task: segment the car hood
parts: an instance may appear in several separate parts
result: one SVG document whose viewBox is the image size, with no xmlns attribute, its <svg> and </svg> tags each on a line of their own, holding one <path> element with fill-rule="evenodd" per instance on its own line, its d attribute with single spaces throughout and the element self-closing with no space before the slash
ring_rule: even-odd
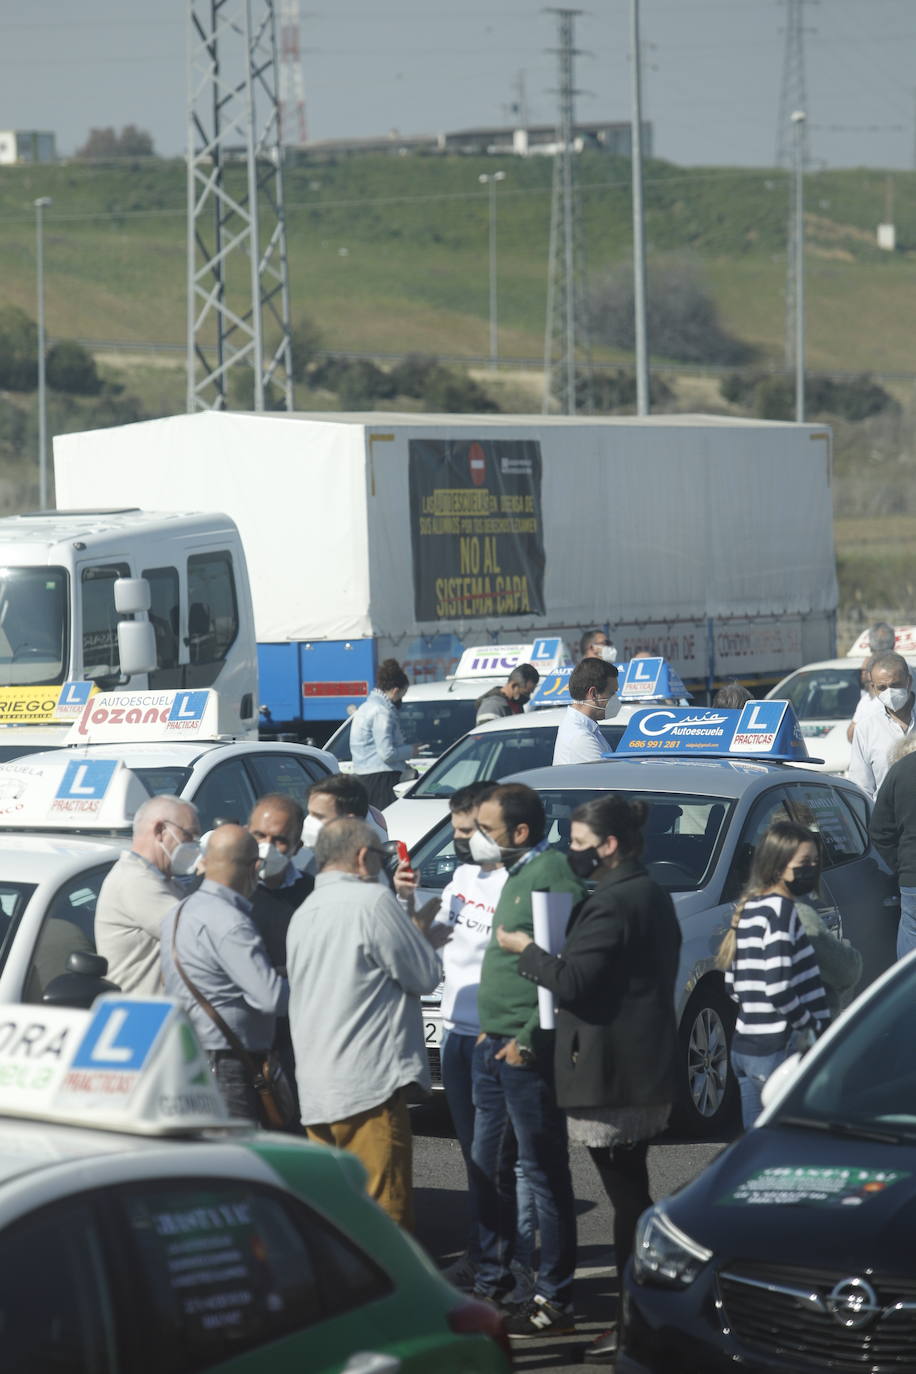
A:
<svg viewBox="0 0 916 1374">
<path fill-rule="evenodd" d="M 432 828 L 449 816 L 448 799 L 417 799 L 401 798 L 390 804 L 384 811 L 385 818 L 391 838 L 402 840 L 410 849 Z"/>
<path fill-rule="evenodd" d="M 916 1224 L 916 1145 L 897 1145 L 862 1139 L 837 1137 L 817 1130 L 770 1126 L 753 1129 L 724 1152 L 702 1175 L 663 1205 L 678 1228 L 714 1252 L 717 1267 L 741 1259 L 862 1272 L 869 1269 L 912 1271 L 912 1238 Z"/>
</svg>

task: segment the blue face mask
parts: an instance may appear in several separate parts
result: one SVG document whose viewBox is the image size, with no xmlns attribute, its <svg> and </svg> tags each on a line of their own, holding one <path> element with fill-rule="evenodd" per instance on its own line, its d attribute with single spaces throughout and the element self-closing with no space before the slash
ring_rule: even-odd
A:
<svg viewBox="0 0 916 1374">
<path fill-rule="evenodd" d="M 178 886 L 182 891 L 187 892 L 195 889 L 201 880 L 200 875 L 194 872 L 187 874 L 172 874 L 172 882 Z"/>
</svg>

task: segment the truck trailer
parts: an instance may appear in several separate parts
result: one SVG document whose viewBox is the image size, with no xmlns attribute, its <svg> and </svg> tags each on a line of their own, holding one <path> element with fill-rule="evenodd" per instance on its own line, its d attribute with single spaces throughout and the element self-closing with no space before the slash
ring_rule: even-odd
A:
<svg viewBox="0 0 916 1374">
<path fill-rule="evenodd" d="M 324 736 L 367 694 L 381 659 L 397 657 L 416 683 L 444 679 L 467 647 L 555 638 L 573 644 L 585 628 L 608 629 L 622 661 L 642 652 L 666 657 L 699 700 L 734 676 L 760 695 L 799 664 L 835 654 L 836 581 L 832 529 L 830 434 L 825 427 L 696 415 L 623 418 L 393 414 L 239 414 L 211 411 L 56 437 L 54 441 L 56 496 L 60 508 L 114 506 L 226 512 L 239 527 L 251 576 L 264 726 L 298 735 Z"/>
</svg>

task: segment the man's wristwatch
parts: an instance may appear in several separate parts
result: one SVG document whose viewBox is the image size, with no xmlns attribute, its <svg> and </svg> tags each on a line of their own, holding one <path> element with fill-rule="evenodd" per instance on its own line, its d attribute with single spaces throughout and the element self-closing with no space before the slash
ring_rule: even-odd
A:
<svg viewBox="0 0 916 1374">
<path fill-rule="evenodd" d="M 534 1052 L 530 1047 L 518 1045 L 518 1053 L 523 1063 L 527 1065 L 535 1062 L 536 1057 Z"/>
</svg>

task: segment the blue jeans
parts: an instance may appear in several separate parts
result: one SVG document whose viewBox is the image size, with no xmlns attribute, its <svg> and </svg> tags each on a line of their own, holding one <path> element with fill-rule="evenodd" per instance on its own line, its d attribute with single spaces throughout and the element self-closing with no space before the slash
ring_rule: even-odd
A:
<svg viewBox="0 0 916 1374">
<path fill-rule="evenodd" d="M 744 1054 L 732 1049 L 731 1054 L 732 1067 L 739 1086 L 741 1105 L 742 1123 L 746 1130 L 751 1127 L 762 1109 L 762 1089 L 768 1078 L 790 1054 L 788 1047 L 773 1053 L 764 1055 L 754 1055 Z"/>
<path fill-rule="evenodd" d="M 900 917 L 897 936 L 897 958 L 901 958 L 916 947 L 916 888 L 910 887 L 900 887 Z"/>
<path fill-rule="evenodd" d="M 515 1285 L 509 1267 L 515 1255 L 516 1209 L 514 1188 L 506 1185 L 507 1124 L 511 1125 L 517 1145 L 519 1163 L 534 1196 L 541 1237 L 540 1263 L 535 1292 L 553 1303 L 564 1304 L 570 1301 L 576 1254 L 576 1216 L 567 1145 L 565 1116 L 556 1105 L 550 1063 L 514 1067 L 495 1057 L 508 1039 L 488 1035 L 474 1050 L 472 1072 L 475 1119 L 471 1161 L 477 1192 L 480 1245 L 477 1286 L 484 1294 L 503 1295 Z"/>
<path fill-rule="evenodd" d="M 445 1030 L 441 1047 L 441 1068 L 443 1087 L 459 1145 L 464 1159 L 467 1175 L 471 1227 L 467 1248 L 469 1258 L 476 1265 L 480 1258 L 476 1177 L 471 1158 L 475 1116 L 472 1087 L 472 1065 L 476 1036 Z M 513 1135 L 510 1143 L 507 1139 L 505 1154 L 506 1167 L 514 1174 L 517 1218 L 514 1258 L 528 1269 L 532 1267 L 537 1228 L 537 1217 L 533 1194 L 517 1161 Z M 507 1189 L 514 1185 L 507 1179 Z M 507 1126 L 507 1133 L 511 1135 L 511 1127 Z"/>
</svg>

